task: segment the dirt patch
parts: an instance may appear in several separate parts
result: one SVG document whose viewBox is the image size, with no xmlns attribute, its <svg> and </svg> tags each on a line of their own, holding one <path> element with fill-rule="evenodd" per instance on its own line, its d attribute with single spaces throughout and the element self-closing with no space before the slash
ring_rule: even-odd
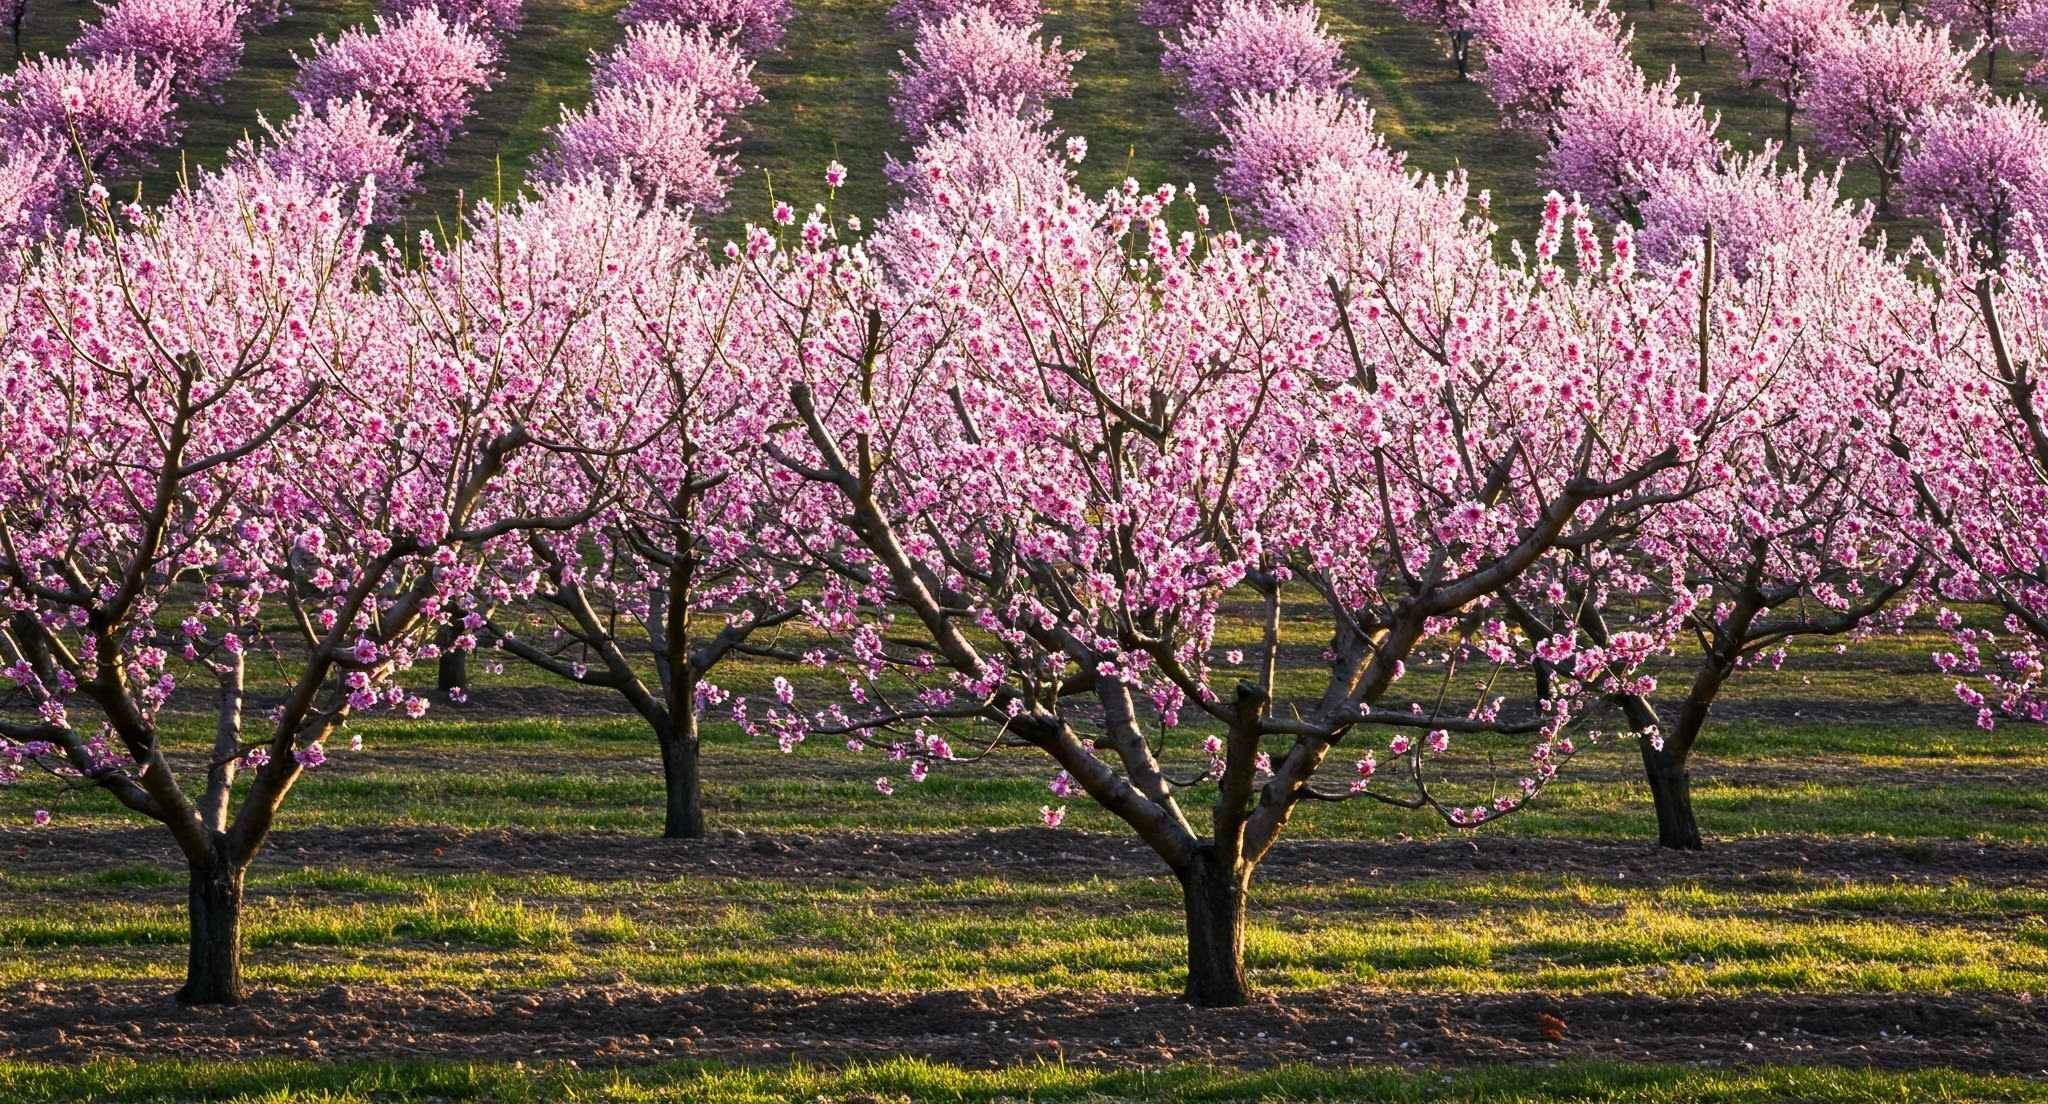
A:
<svg viewBox="0 0 2048 1104">
<path fill-rule="evenodd" d="M 514 875 L 564 874 L 591 880 L 698 877 L 902 883 L 997 875 L 1016 879 L 1164 875 L 1164 866 L 1137 840 L 1112 834 L 1026 828 L 935 833 L 718 833 L 706 840 L 669 840 L 630 834 L 368 827 L 279 831 L 256 862 L 259 870 L 348 867 L 419 873 L 485 871 Z M 1284 840 L 1258 871 L 1258 883 L 1388 882 L 1518 874 L 1580 877 L 1595 882 L 1653 885 L 1694 880 L 1737 884 L 1794 877 L 1810 879 L 2048 886 L 2048 848 L 1962 841 L 1915 842 L 1794 836 L 1750 837 L 1716 841 L 1703 853 L 1669 852 L 1635 842 L 1495 835 L 1466 840 L 1398 841 Z M 90 871 L 143 863 L 183 866 L 167 835 L 157 829 L 105 831 L 0 831 L 0 857 L 18 874 Z"/>
<path fill-rule="evenodd" d="M 1725 1064 L 1784 1062 L 1907 1068 L 1939 1065 L 1996 1073 L 2048 1074 L 2048 1009 L 2003 997 L 1785 997 L 1667 1000 L 1625 996 L 1417 996 L 1341 990 L 1312 991 L 1233 1010 L 1202 1010 L 1153 995 L 942 991 L 915 995 L 829 994 L 735 988 L 672 992 L 629 987 L 592 987 L 479 994 L 336 986 L 307 995 L 260 991 L 240 1008 L 187 1010 L 172 1004 L 162 986 L 39 986 L 21 991 L 0 1026 L 0 1058 L 72 1063 L 95 1057 L 541 1058 L 615 1064 L 694 1056 L 749 1063 L 840 1062 L 902 1054 L 967 1065 L 1007 1064 L 1041 1057 L 1110 1067 L 1198 1061 L 1254 1068 L 1285 1062 L 1435 1066 L 1575 1058 Z"/>
</svg>

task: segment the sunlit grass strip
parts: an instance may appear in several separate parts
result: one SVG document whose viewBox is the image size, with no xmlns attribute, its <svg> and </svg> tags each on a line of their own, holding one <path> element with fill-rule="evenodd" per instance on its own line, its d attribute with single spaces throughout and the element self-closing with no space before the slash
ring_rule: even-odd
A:
<svg viewBox="0 0 2048 1104">
<path fill-rule="evenodd" d="M 448 880 L 350 875 L 327 882 L 401 898 L 314 904 L 259 896 L 243 923 L 251 978 L 288 987 L 335 983 L 515 988 L 622 982 L 677 988 L 730 984 L 831 991 L 902 992 L 1000 987 L 1032 991 L 1173 992 L 1180 987 L 1184 933 L 1174 897 L 1154 880 L 941 884 L 870 887 L 761 883 L 552 881 L 559 898 L 537 900 L 488 875 Z M 1776 893 L 1780 908 L 1752 907 L 1745 892 L 1696 886 L 1634 890 L 1564 881 L 1496 883 L 1281 888 L 1261 902 L 1247 939 L 1247 968 L 1261 987 L 1300 990 L 1341 985 L 1409 992 L 1639 992 L 1652 994 L 2033 992 L 2048 988 L 2048 924 L 2038 918 L 2039 890 L 1944 891 L 1939 887 L 1813 886 Z M 40 980 L 111 981 L 174 974 L 185 923 L 170 897 L 155 904 L 86 899 L 54 911 L 40 893 L 0 914 L 0 985 Z"/>
<path fill-rule="evenodd" d="M 484 1100 L 500 1104 L 635 1104 L 659 1101 L 716 1101 L 722 1104 L 864 1100 L 936 1102 L 1083 1101 L 1099 1104 L 1137 1102 L 1480 1101 L 1514 1104 L 1627 1101 L 1642 1104 L 1758 1104 L 1799 1101 L 1851 1104 L 1910 1101 L 1920 1104 L 2048 1100 L 2048 1084 L 1938 1070 L 1897 1073 L 1817 1067 L 1785 1067 L 1714 1071 L 1668 1066 L 1571 1063 L 1550 1067 L 1490 1067 L 1450 1073 L 1414 1073 L 1367 1069 L 1322 1070 L 1293 1066 L 1251 1073 L 1183 1065 L 1154 1071 L 1105 1071 L 1038 1063 L 981 1072 L 905 1058 L 835 1070 L 811 1067 L 744 1069 L 697 1062 L 585 1072 L 564 1067 L 452 1062 L 320 1063 L 270 1060 L 232 1063 L 98 1062 L 82 1068 L 0 1062 L 0 1098 L 24 1104 L 90 1099 L 115 1104 L 225 1100 L 286 1104 L 390 1104 Z"/>
</svg>

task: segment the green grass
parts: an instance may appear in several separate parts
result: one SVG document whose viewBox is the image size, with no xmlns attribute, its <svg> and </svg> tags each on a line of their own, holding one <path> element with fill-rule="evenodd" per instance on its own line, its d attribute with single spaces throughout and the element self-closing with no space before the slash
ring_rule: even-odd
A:
<svg viewBox="0 0 2048 1104">
<path fill-rule="evenodd" d="M 1291 1067 L 1249 1073 L 1182 1065 L 1153 1071 L 1099 1071 L 1046 1063 L 985 1072 L 901 1058 L 841 1069 L 802 1067 L 763 1071 L 696 1062 L 630 1069 L 585 1070 L 492 1063 L 312 1063 L 299 1061 L 98 1063 L 79 1069 L 0 1062 L 0 1096 L 20 1104 L 43 1104 L 88 1098 L 110 1104 L 170 1104 L 201 1099 L 252 1104 L 404 1104 L 451 1101 L 490 1101 L 499 1104 L 635 1104 L 660 1101 L 718 1101 L 726 1104 L 954 1102 L 1190 1102 L 1485 1101 L 1503 1104 L 1630 1102 L 1641 1104 L 1761 1104 L 1793 1101 L 1838 1104 L 1912 1101 L 1924 1104 L 2048 1100 L 2048 1084 L 1935 1070 L 1902 1074 L 1826 1067 L 1715 1071 L 1676 1067 L 1571 1063 L 1547 1068 L 1495 1067 L 1450 1074 Z"/>
<path fill-rule="evenodd" d="M 1078 877 L 1052 869 L 881 884 L 830 877 L 774 880 L 697 876 L 592 880 L 563 875 L 403 873 L 317 866 L 274 871 L 257 867 L 243 930 L 252 978 L 293 989 L 342 982 L 504 988 L 621 981 L 677 989 L 723 984 L 870 992 L 1000 988 L 1025 991 L 1172 992 L 1180 988 L 1184 939 L 1177 891 L 1164 877 Z M 2048 987 L 2048 888 L 1826 881 L 1782 870 L 1761 884 L 1681 880 L 1657 886 L 1553 876 L 1442 878 L 1400 883 L 1257 881 L 1246 962 L 1255 984 L 1273 990 L 1364 985 L 1394 991 L 1700 994 L 2039 991 Z M 0 874 L 0 948 L 0 983 L 174 978 L 184 937 L 178 880 L 127 867 L 72 875 Z"/>
</svg>

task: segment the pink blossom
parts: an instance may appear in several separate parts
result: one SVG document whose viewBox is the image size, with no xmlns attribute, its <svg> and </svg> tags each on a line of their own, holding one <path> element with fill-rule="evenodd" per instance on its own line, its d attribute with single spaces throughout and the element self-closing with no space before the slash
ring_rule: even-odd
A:
<svg viewBox="0 0 2048 1104">
<path fill-rule="evenodd" d="M 1644 257 L 1669 266 L 1686 263 L 1711 226 L 1718 263 L 1741 278 L 1754 274 L 1771 255 L 1796 264 L 1799 258 L 1846 256 L 1859 252 L 1872 215 L 1868 209 L 1839 198 L 1839 170 L 1834 175 L 1808 174 L 1803 159 L 1788 169 L 1780 166 L 1777 147 L 1769 142 L 1755 154 L 1728 156 L 1722 165 L 1683 165 L 1668 169 L 1648 182 L 1648 195 L 1638 206 L 1644 227 L 1635 240 Z"/>
<path fill-rule="evenodd" d="M 101 6 L 101 19 L 86 27 L 71 47 L 72 56 L 87 61 L 134 57 L 147 73 L 165 78 L 175 99 L 211 98 L 239 64 L 243 49 L 240 0 L 121 0 Z"/>
<path fill-rule="evenodd" d="M 118 176 L 131 174 L 152 164 L 159 150 L 176 142 L 182 128 L 174 117 L 167 79 L 161 74 L 145 78 L 134 58 L 110 58 L 89 62 L 36 57 L 0 79 L 0 143 L 13 150 L 40 137 L 70 146 L 75 141 L 93 171 Z M 75 187 L 79 171 L 73 156 L 64 157 L 64 179 Z"/>
<path fill-rule="evenodd" d="M 620 22 L 629 26 L 651 23 L 673 23 L 686 30 L 701 29 L 715 36 L 732 36 L 743 50 L 756 55 L 773 51 L 779 47 L 793 12 L 789 0 L 629 0 L 618 16 Z"/>
<path fill-rule="evenodd" d="M 628 27 L 622 41 L 608 53 L 592 57 L 592 89 L 598 93 L 611 88 L 628 88 L 648 83 L 664 83 L 694 90 L 712 113 L 734 117 L 763 99 L 753 79 L 754 65 L 729 37 L 719 37 L 703 27 L 688 29 L 676 23 L 653 22 Z"/>
<path fill-rule="evenodd" d="M 1325 162 L 1347 173 L 1399 173 L 1402 157 L 1388 149 L 1374 128 L 1374 114 L 1366 104 L 1342 92 L 1295 90 L 1236 99 L 1223 125 L 1216 185 L 1219 192 L 1245 205 L 1261 222 L 1267 221 L 1264 206 L 1297 181 L 1308 168 Z M 1227 659 L 1235 666 L 1241 657 Z"/>
<path fill-rule="evenodd" d="M 265 136 L 260 142 L 246 139 L 231 152 L 232 164 L 302 181 L 318 192 L 339 191 L 352 205 L 367 184 L 375 190 L 371 217 L 377 222 L 395 221 L 407 200 L 418 191 L 417 168 L 407 155 L 408 131 L 386 126 L 364 99 L 357 97 L 303 109 L 278 128 L 258 117 Z"/>
<path fill-rule="evenodd" d="M 730 179 L 738 173 L 723 122 L 694 91 L 669 84 L 609 88 L 597 94 L 589 106 L 579 110 L 564 109 L 561 121 L 548 131 L 550 144 L 535 168 L 536 177 L 547 182 L 570 182 L 593 176 L 626 179 L 642 197 L 710 213 L 721 210 Z"/>
<path fill-rule="evenodd" d="M 1052 101 L 1072 95 L 1072 68 L 1081 53 L 1062 51 L 1057 36 L 1042 43 L 1036 27 L 1007 24 L 985 10 L 971 8 L 943 21 L 921 25 L 912 51 L 901 55 L 903 70 L 896 75 L 897 89 L 890 101 L 894 117 L 905 133 L 918 140 L 934 126 L 961 118 L 975 101 L 989 101 L 1022 116 L 1037 117 Z"/>
<path fill-rule="evenodd" d="M 434 9 L 450 24 L 463 25 L 500 43 L 518 34 L 523 16 L 523 0 L 378 0 L 381 13 L 399 20 L 423 9 Z"/>
<path fill-rule="evenodd" d="M 299 59 L 300 73 L 293 95 L 303 108 L 360 97 L 392 128 L 410 127 L 413 142 L 423 160 L 439 160 L 472 111 L 476 94 L 489 88 L 496 77 L 493 45 L 476 30 L 447 22 L 436 8 L 424 7 L 397 21 L 378 16 L 372 31 L 352 27 L 330 42 L 325 36 L 314 39 L 312 57 Z"/>
<path fill-rule="evenodd" d="M 51 815 L 46 809 L 35 809 L 32 815 L 32 822 L 33 826 L 38 828 L 47 827 L 51 821 Z"/>
<path fill-rule="evenodd" d="M 1982 94 L 1968 67 L 1968 57 L 1950 46 L 1948 32 L 1903 15 L 1893 21 L 1871 20 L 1853 34 L 1838 36 L 1827 42 L 1813 59 L 1804 106 L 1819 145 L 1832 155 L 1863 158 L 1878 172 L 1880 209 L 1886 207 L 1906 153 L 1908 135 L 1922 116 L 1962 106 Z"/>
<path fill-rule="evenodd" d="M 1551 134 L 1570 93 L 1583 86 L 1627 78 L 1637 70 L 1629 54 L 1630 32 L 1624 31 L 1617 16 L 1602 2 L 1589 9 L 1559 0 L 1478 0 L 1473 17 L 1481 29 L 1485 57 L 1476 78 L 1494 102 L 1504 125 Z"/>
<path fill-rule="evenodd" d="M 1047 828 L 1058 828 L 1063 824 L 1066 814 L 1066 806 L 1053 807 L 1049 806 L 1041 806 L 1039 811 L 1042 824 Z"/>
<path fill-rule="evenodd" d="M 1185 90 L 1181 113 L 1195 124 L 1220 128 L 1233 97 L 1292 91 L 1334 92 L 1350 82 L 1356 71 L 1342 66 L 1343 46 L 1326 30 L 1313 3 L 1284 4 L 1273 0 L 1226 0 L 1213 20 L 1184 27 L 1177 36 L 1165 36 L 1161 65 Z"/>
<path fill-rule="evenodd" d="M 1716 157 L 1715 122 L 1707 118 L 1696 99 L 1680 99 L 1676 75 L 1653 85 L 1632 69 L 1628 75 L 1575 88 L 1557 119 L 1558 138 L 1545 157 L 1544 180 L 1561 191 L 1577 195 L 1599 212 L 1610 217 L 1632 217 L 1647 193 L 1646 180 L 1712 162 Z"/>
<path fill-rule="evenodd" d="M 1849 0 L 1763 0 L 1735 17 L 1733 29 L 1739 37 L 1746 62 L 1743 79 L 1766 87 L 1784 104 L 1784 138 L 1790 142 L 1793 117 L 1810 82 L 1818 56 L 1842 40 L 1859 36 L 1863 17 L 1852 13 Z"/>
<path fill-rule="evenodd" d="M 1900 184 L 1906 210 L 1951 217 L 1993 258 L 2030 250 L 2041 231 L 2037 223 L 2048 210 L 2048 124 L 2034 103 L 2013 97 L 1929 112 L 1915 129 L 1913 146 L 1901 165 Z"/>
<path fill-rule="evenodd" d="M 1042 18 L 1044 11 L 1041 0 L 897 0 L 888 12 L 891 23 L 899 29 L 914 30 L 924 23 L 942 22 L 971 8 L 983 9 L 1004 22 L 1020 26 L 1034 25 Z"/>
</svg>

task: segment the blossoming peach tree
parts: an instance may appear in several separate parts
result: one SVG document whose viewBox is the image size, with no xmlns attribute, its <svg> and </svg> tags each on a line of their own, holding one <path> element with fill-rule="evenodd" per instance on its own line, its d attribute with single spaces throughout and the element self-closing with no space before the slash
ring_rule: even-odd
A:
<svg viewBox="0 0 2048 1104">
<path fill-rule="evenodd" d="M 1303 803 L 1368 798 L 1476 827 L 1522 807 L 1587 740 L 1600 698 L 1662 642 L 1639 632 L 1585 650 L 1580 664 L 1535 695 L 1510 690 L 1537 653 L 1505 619 L 1501 597 L 1532 571 L 1627 535 L 1636 512 L 1694 493 L 1699 443 L 1728 418 L 1717 391 L 1698 388 L 1690 296 L 1646 306 L 1626 255 L 1604 264 L 1589 226 L 1577 228 L 1578 271 L 1555 264 L 1562 223 L 1552 218 L 1531 264 L 1492 262 L 1480 222 L 1459 223 L 1471 248 L 1457 255 L 1391 204 L 1356 204 L 1324 248 L 1291 252 L 1232 233 L 1168 229 L 1176 192 L 1126 186 L 1097 202 L 1069 188 L 1026 204 L 996 204 L 902 208 L 868 241 L 843 241 L 821 209 L 801 226 L 755 227 L 735 251 L 771 315 L 791 409 L 763 447 L 786 472 L 831 491 L 832 507 L 808 520 L 834 547 L 808 621 L 833 643 L 812 657 L 845 677 L 846 694 L 815 704 L 786 693 L 759 722 L 890 756 L 914 788 L 929 772 L 1028 747 L 1052 759 L 1054 794 L 1089 797 L 1146 841 L 1183 886 L 1191 1001 L 1215 1007 L 1247 1001 L 1242 948 L 1251 875 Z M 1467 804 L 1442 788 L 1452 739 L 1528 738 L 1528 766 L 1510 786 Z M 1307 596 L 1328 642 L 1315 688 L 1283 686 L 1281 606 Z M 1226 606 L 1256 608 L 1261 638 L 1248 655 L 1217 643 Z M 1213 801 L 1207 829 L 1198 831 L 1183 802 L 1194 793 Z M 1395 177 L 1416 195 L 1443 201 L 1448 192 Z"/>
<path fill-rule="evenodd" d="M 190 944 L 184 1003 L 233 1003 L 241 998 L 239 923 L 244 876 L 295 784 L 325 762 L 352 715 L 383 708 L 419 715 L 427 703 L 398 683 L 398 674 L 431 652 L 434 626 L 452 602 L 474 590 L 494 549 L 526 531 L 579 525 L 589 506 L 565 512 L 543 489 L 559 454 L 548 440 L 580 441 L 579 456 L 603 455 L 607 417 L 558 400 L 582 394 L 566 356 L 585 317 L 570 308 L 525 311 L 507 295 L 471 298 L 433 324 L 466 336 L 459 349 L 414 325 L 368 282 L 361 238 L 372 196 L 353 209 L 276 179 L 227 175 L 180 194 L 161 212 L 113 211 L 100 194 L 83 233 L 51 246 L 13 288 L 5 329 L 0 512 L 0 656 L 10 688 L 0 700 L 0 782 L 44 770 L 164 825 L 189 865 Z M 214 689 L 211 736 L 193 740 L 165 710 L 195 694 L 193 683 Z M 277 700 L 256 712 L 243 676 L 252 654 L 283 674 Z M 395 285 L 437 278 L 433 268 L 385 273 Z"/>
</svg>

